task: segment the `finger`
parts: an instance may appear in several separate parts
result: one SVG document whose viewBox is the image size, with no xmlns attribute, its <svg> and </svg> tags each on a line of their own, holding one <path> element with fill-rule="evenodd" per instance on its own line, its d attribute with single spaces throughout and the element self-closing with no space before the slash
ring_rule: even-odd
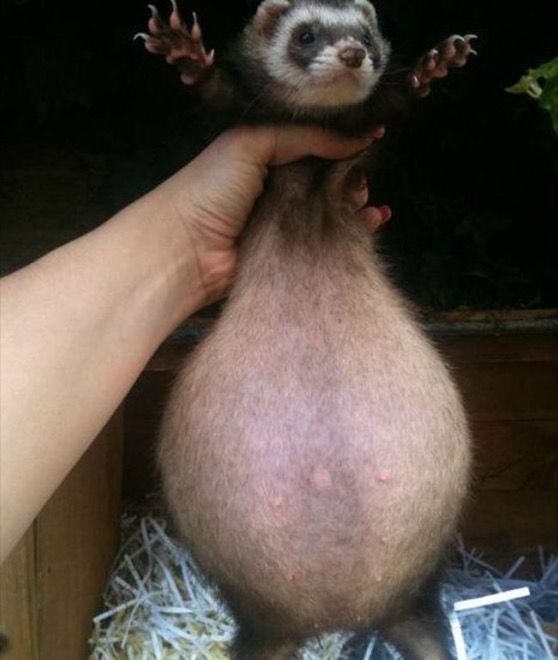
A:
<svg viewBox="0 0 558 660">
<path fill-rule="evenodd" d="M 350 182 L 348 190 L 349 199 L 351 203 L 356 209 L 360 209 L 366 205 L 369 197 L 369 192 L 365 172 L 361 172 L 355 179 L 356 180 Z"/>
<path fill-rule="evenodd" d="M 296 161 L 308 156 L 315 156 L 331 160 L 345 159 L 358 154 L 384 135 L 385 127 L 378 127 L 366 135 L 355 138 L 348 138 L 337 135 L 316 127 L 284 126 L 286 127 L 267 127 L 256 132 L 260 147 L 255 155 L 260 159 L 261 164 L 281 165 Z"/>
<path fill-rule="evenodd" d="M 369 230 L 373 232 L 377 230 L 383 223 L 382 214 L 378 208 L 374 207 L 366 207 L 360 211 L 357 215 L 361 223 L 365 225 Z"/>
<path fill-rule="evenodd" d="M 354 156 L 364 150 L 376 140 L 381 138 L 386 131 L 381 127 L 364 136 L 356 138 L 347 138 L 331 133 L 319 128 L 290 127 L 285 132 L 282 128 L 278 135 L 276 150 L 271 164 L 279 165 L 298 160 L 306 156 L 315 156 L 331 160 L 344 159 Z"/>
<path fill-rule="evenodd" d="M 367 207 L 363 209 L 357 214 L 360 220 L 366 227 L 372 231 L 375 231 L 388 222 L 392 217 L 392 209 L 388 206 L 385 205 L 380 207 Z"/>
<path fill-rule="evenodd" d="M 349 190 L 349 199 L 352 205 L 356 209 L 361 209 L 367 204 L 369 196 L 368 189 L 366 188 L 363 190 Z"/>
<path fill-rule="evenodd" d="M 379 210 L 382 215 L 382 224 L 384 224 L 390 221 L 393 216 L 393 213 L 392 208 L 386 205 L 382 205 L 384 206 L 379 207 Z"/>
</svg>

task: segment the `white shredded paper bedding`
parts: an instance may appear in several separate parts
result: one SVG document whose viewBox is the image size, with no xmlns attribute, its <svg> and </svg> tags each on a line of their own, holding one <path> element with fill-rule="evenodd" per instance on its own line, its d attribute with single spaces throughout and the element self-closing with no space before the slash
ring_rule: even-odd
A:
<svg viewBox="0 0 558 660">
<path fill-rule="evenodd" d="M 235 634 L 235 625 L 217 593 L 203 580 L 186 551 L 169 535 L 165 519 L 161 516 L 126 513 L 122 521 L 122 544 L 104 596 L 105 610 L 95 617 L 91 645 L 91 660 L 161 660 L 218 660 L 228 658 L 227 646 Z M 557 658 L 558 644 L 556 633 L 558 622 L 558 556 L 546 557 L 541 549 L 539 559 L 539 579 L 530 581 L 515 577 L 525 558 L 521 557 L 506 573 L 500 572 L 484 562 L 481 554 L 466 551 L 460 544 L 461 566 L 447 571 L 443 589 L 445 606 L 451 622 L 457 647 L 453 654 L 460 660 L 550 660 Z M 350 656 L 347 646 L 348 635 L 340 633 L 322 636 L 308 643 L 301 653 L 302 660 L 348 660 Z M 361 655 L 362 660 L 400 658 L 395 651 L 372 638 Z M 498 598 L 513 598 L 500 603 L 480 606 L 469 600 L 502 593 Z M 466 601 L 461 611 L 455 612 L 455 603 Z"/>
</svg>

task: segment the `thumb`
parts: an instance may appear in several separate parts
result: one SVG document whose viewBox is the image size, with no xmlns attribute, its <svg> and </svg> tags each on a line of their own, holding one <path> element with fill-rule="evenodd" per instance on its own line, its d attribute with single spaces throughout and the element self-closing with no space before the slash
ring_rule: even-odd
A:
<svg viewBox="0 0 558 660">
<path fill-rule="evenodd" d="M 378 127 L 368 134 L 354 138 L 346 138 L 317 127 L 287 126 L 275 126 L 261 128 L 257 137 L 259 147 L 256 151 L 256 155 L 261 165 L 281 165 L 296 161 L 308 156 L 315 156 L 331 160 L 345 159 L 356 155 L 368 147 L 377 139 L 383 137 L 386 129 L 382 126 Z"/>
</svg>

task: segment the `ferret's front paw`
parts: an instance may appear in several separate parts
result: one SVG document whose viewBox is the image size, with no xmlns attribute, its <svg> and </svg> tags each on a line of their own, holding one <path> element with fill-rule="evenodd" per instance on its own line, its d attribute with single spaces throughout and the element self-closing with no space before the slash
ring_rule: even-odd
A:
<svg viewBox="0 0 558 660">
<path fill-rule="evenodd" d="M 463 37 L 459 35 L 453 35 L 431 50 L 421 58 L 411 75 L 411 85 L 415 95 L 419 98 L 425 97 L 430 93 L 433 80 L 437 78 L 442 78 L 448 75 L 448 68 L 463 67 L 471 54 L 477 54 L 470 44 L 472 39 L 477 39 L 476 35 L 467 35 Z"/>
<path fill-rule="evenodd" d="M 173 9 L 167 25 L 163 20 L 155 6 L 148 5 L 152 15 L 148 23 L 149 34 L 140 32 L 133 38 L 142 38 L 148 51 L 154 54 L 163 55 L 168 63 L 179 68 L 181 81 L 187 85 L 194 85 L 204 78 L 213 65 L 215 58 L 215 51 L 206 52 L 202 36 L 202 32 L 195 13 L 193 13 L 193 24 L 190 30 L 182 19 L 175 0 L 171 0 Z"/>
</svg>

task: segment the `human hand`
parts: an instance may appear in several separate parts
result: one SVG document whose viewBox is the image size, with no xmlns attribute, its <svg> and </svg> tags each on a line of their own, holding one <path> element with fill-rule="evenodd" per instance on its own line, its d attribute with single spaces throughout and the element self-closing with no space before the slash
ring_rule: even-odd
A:
<svg viewBox="0 0 558 660">
<path fill-rule="evenodd" d="M 357 154 L 383 135 L 383 126 L 365 137 L 354 139 L 342 138 L 315 128 L 270 126 L 270 127 L 235 128 L 224 133 L 184 169 L 161 186 L 158 191 L 164 194 L 185 231 L 189 247 L 195 254 L 199 279 L 207 303 L 223 295 L 231 284 L 235 272 L 237 240 L 258 197 L 262 192 L 269 167 L 289 163 L 311 155 L 333 160 L 348 158 Z M 388 219 L 386 209 L 362 208 L 367 203 L 368 191 L 365 180 L 351 189 L 350 194 L 357 215 L 371 230 L 375 230 Z"/>
<path fill-rule="evenodd" d="M 378 207 L 369 206 L 369 190 L 366 176 L 364 171 L 351 182 L 349 188 L 349 196 L 358 218 L 369 230 L 373 232 L 377 230 L 391 219 L 392 215 L 392 211 L 390 207 L 386 205 Z"/>
</svg>

